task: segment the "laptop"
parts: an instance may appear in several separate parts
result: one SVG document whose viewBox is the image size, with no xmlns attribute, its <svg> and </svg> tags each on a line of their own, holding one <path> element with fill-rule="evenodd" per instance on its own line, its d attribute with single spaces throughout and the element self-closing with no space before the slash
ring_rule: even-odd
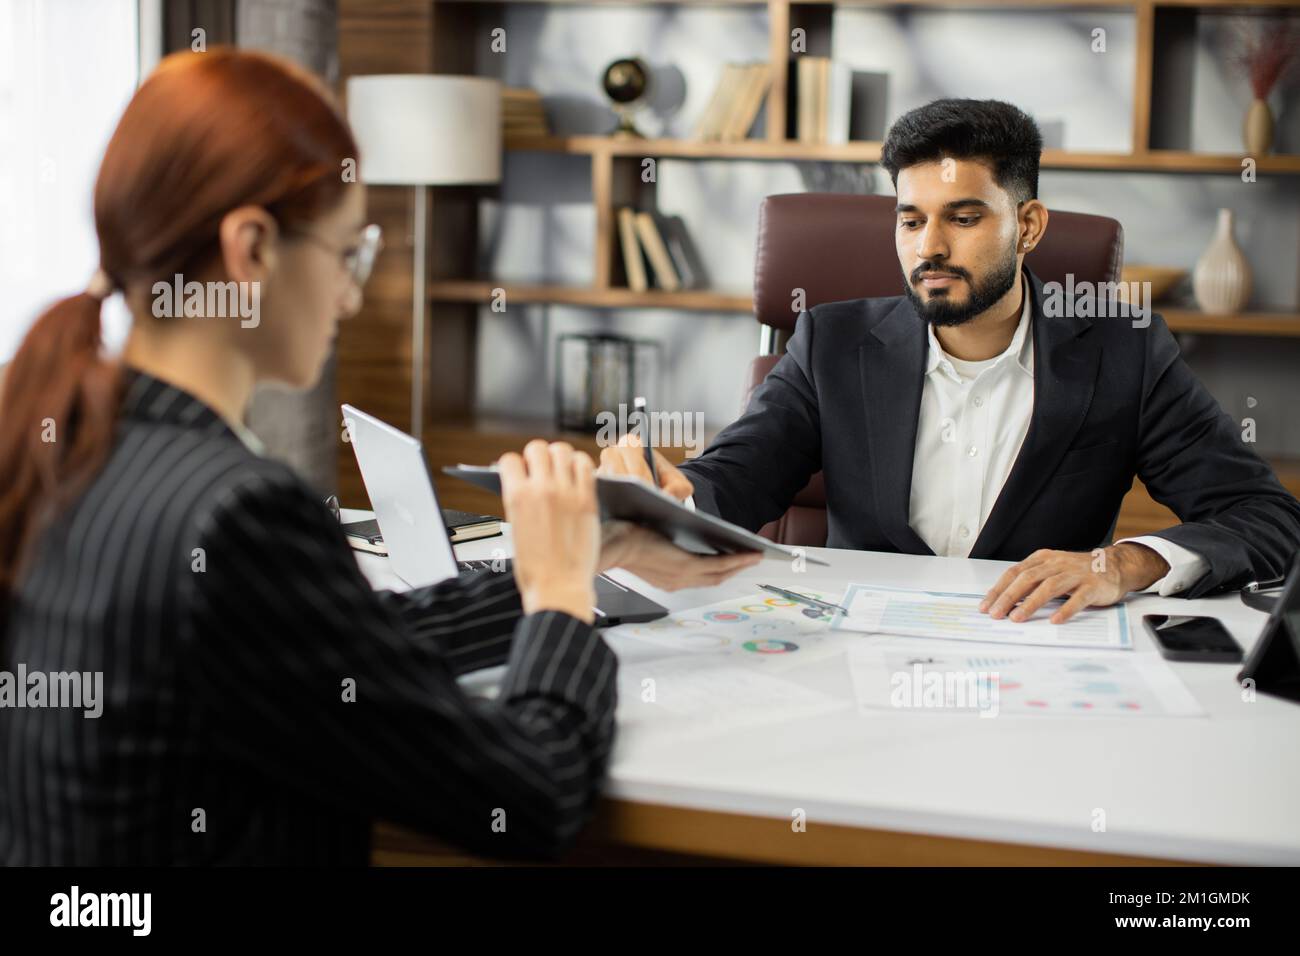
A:
<svg viewBox="0 0 1300 956">
<path fill-rule="evenodd" d="M 512 566 L 508 559 L 457 562 L 420 441 L 346 403 L 341 406 L 360 471 L 395 573 L 412 588 L 435 584 L 463 573 L 489 569 L 503 572 Z M 666 616 L 667 609 L 603 574 L 595 578 L 596 603 L 595 624 L 602 627 L 650 621 Z"/>
</svg>

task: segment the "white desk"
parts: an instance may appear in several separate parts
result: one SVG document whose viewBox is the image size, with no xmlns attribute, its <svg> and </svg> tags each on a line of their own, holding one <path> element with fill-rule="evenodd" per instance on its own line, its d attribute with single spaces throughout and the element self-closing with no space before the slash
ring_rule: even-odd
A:
<svg viewBox="0 0 1300 956">
<path fill-rule="evenodd" d="M 1110 862 L 1117 856 L 1244 864 L 1300 864 L 1300 706 L 1263 694 L 1247 704 L 1235 679 L 1239 665 L 1171 664 L 1206 712 L 1206 717 L 1126 719 L 1000 716 L 882 711 L 867 718 L 853 708 L 783 724 L 769 724 L 691 740 L 656 735 L 655 707 L 620 727 L 605 794 L 626 811 L 603 824 L 606 833 L 641 845 L 750 859 L 835 862 Z M 718 588 L 667 594 L 621 572 L 614 574 L 673 611 L 753 593 L 759 580 L 835 593 L 850 581 L 983 592 L 997 579 L 1005 563 L 811 548 L 833 566 L 795 575 L 781 562 L 765 562 Z M 1147 597 L 1130 599 L 1136 647 L 1131 653 L 1157 653 L 1140 622 L 1141 613 L 1206 614 L 1220 618 L 1248 653 L 1265 618 L 1232 595 L 1193 601 Z M 781 677 L 853 701 L 853 691 L 843 654 L 782 672 Z M 377 587 L 403 587 L 382 558 L 358 554 L 363 570 Z M 508 536 L 457 546 L 461 558 L 482 558 L 510 545 Z M 618 655 L 667 656 L 670 652 L 611 634 Z M 807 814 L 807 833 L 794 833 L 790 824 L 795 807 Z M 1106 832 L 1093 832 L 1094 809 L 1105 810 Z M 474 680 L 491 681 L 492 670 Z"/>
</svg>

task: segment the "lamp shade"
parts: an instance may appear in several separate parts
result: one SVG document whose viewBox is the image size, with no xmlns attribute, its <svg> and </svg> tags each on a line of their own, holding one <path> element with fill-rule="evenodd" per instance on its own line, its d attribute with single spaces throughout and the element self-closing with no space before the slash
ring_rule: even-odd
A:
<svg viewBox="0 0 1300 956">
<path fill-rule="evenodd" d="M 488 78 L 435 75 L 400 74 L 350 77 L 347 82 L 348 118 L 359 146 L 361 180 L 378 185 L 446 185 L 499 182 L 501 174 L 501 83 Z"/>
</svg>

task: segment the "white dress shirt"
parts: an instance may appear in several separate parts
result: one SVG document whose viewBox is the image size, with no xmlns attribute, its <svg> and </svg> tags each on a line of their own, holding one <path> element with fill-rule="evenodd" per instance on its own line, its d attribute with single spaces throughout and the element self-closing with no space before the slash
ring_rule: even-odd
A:
<svg viewBox="0 0 1300 956">
<path fill-rule="evenodd" d="M 909 525 L 938 556 L 968 557 L 1016 460 L 1030 425 L 1034 396 L 1031 292 L 1025 280 L 1022 286 L 1024 304 L 1015 333 L 1006 350 L 998 356 L 978 361 L 960 360 L 946 354 L 927 322 L 929 346 L 917 429 L 909 505 Z M 1146 535 L 1122 539 L 1154 549 L 1170 565 L 1170 571 L 1143 591 L 1166 596 L 1184 591 L 1208 571 L 1208 563 L 1193 551 L 1162 538 Z M 694 508 L 693 496 L 685 504 Z"/>
<path fill-rule="evenodd" d="M 909 506 L 909 524 L 937 555 L 968 557 L 1017 458 L 1030 424 L 1034 398 L 1034 360 L 1030 291 L 1026 283 L 1022 287 L 1024 306 L 1010 344 L 1001 354 L 982 361 L 963 361 L 944 353 L 931 325 L 926 324 L 929 344 L 918 423 Z M 1144 590 L 1167 595 L 1184 591 L 1208 570 L 1208 563 L 1196 553 L 1157 536 L 1141 536 L 1122 539 L 1149 547 L 1166 559 L 1171 571 Z"/>
</svg>

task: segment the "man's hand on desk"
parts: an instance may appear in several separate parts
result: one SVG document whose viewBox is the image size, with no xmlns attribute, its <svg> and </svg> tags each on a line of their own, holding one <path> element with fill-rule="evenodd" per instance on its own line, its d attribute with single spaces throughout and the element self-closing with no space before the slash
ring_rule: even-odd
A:
<svg viewBox="0 0 1300 956">
<path fill-rule="evenodd" d="M 1050 600 L 1068 595 L 1068 600 L 1049 618 L 1052 624 L 1063 624 L 1082 609 L 1091 606 L 1108 606 L 1121 600 L 1127 593 L 1144 589 L 1168 573 L 1170 565 L 1152 549 L 1139 544 L 1126 542 L 1106 548 L 1100 557 L 1090 553 L 1040 550 L 1008 569 L 987 593 L 979 608 L 997 620 L 1006 617 L 1017 622 L 1029 620 L 1037 610 Z"/>
<path fill-rule="evenodd" d="M 653 485 L 652 475 L 645 461 L 644 452 L 638 435 L 629 431 L 620 441 L 618 446 L 601 449 L 599 475 L 629 475 Z M 693 494 L 693 486 L 689 479 L 655 449 L 653 453 L 660 489 L 682 502 Z"/>
<path fill-rule="evenodd" d="M 758 553 L 706 556 L 684 551 L 657 533 L 625 521 L 607 521 L 602 526 L 602 543 L 599 571 L 617 567 L 624 568 L 656 587 L 669 591 L 692 587 L 706 587 L 720 584 L 738 572 L 759 563 L 762 556 Z"/>
</svg>

